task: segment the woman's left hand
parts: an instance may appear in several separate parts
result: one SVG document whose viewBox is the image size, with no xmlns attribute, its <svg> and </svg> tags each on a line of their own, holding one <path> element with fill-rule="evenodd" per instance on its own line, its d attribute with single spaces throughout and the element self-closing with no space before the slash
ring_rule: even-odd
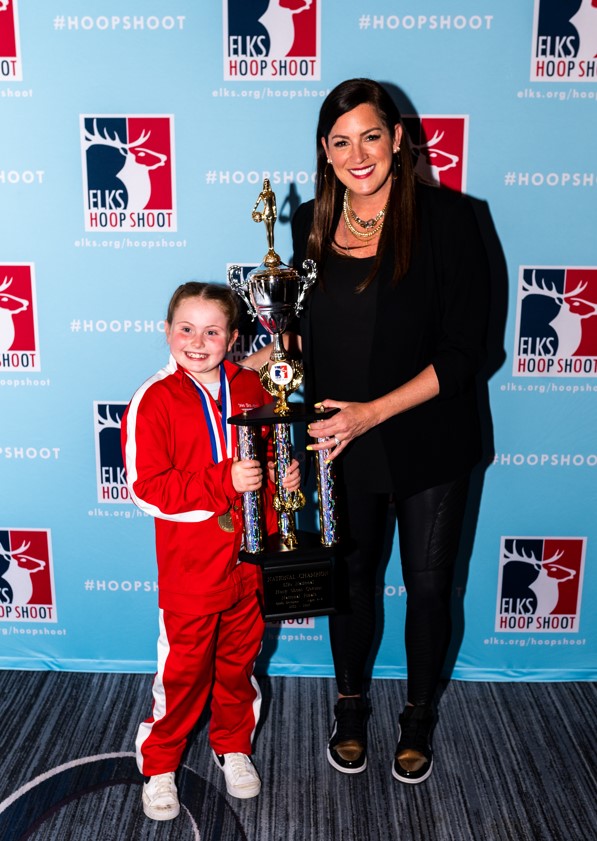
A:
<svg viewBox="0 0 597 841">
<path fill-rule="evenodd" d="M 346 447 L 348 443 L 366 432 L 378 423 L 378 421 L 370 403 L 364 403 L 337 401 L 326 399 L 315 405 L 317 409 L 321 407 L 325 409 L 336 408 L 340 410 L 330 418 L 311 422 L 307 431 L 314 439 L 323 438 L 327 440 L 310 444 L 307 449 L 314 451 L 330 449 L 329 461 L 335 459 Z"/>
</svg>

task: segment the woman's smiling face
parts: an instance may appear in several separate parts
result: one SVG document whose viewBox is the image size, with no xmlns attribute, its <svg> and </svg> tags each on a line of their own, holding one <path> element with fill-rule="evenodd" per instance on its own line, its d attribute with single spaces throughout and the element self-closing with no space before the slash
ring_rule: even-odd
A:
<svg viewBox="0 0 597 841">
<path fill-rule="evenodd" d="M 390 134 L 376 109 L 368 103 L 364 103 L 345 113 L 334 124 L 327 138 L 322 140 L 323 147 L 337 177 L 351 192 L 354 196 L 369 197 L 378 197 L 382 205 L 390 191 L 393 154 L 400 144 L 402 133 L 400 125 L 395 125 L 393 135 Z"/>
</svg>

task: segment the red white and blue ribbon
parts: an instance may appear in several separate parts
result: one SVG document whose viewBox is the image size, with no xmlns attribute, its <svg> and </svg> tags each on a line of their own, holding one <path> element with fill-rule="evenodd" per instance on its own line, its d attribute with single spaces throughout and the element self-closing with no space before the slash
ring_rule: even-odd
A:
<svg viewBox="0 0 597 841">
<path fill-rule="evenodd" d="M 213 459 L 214 463 L 220 462 L 227 458 L 232 458 L 233 450 L 233 427 L 227 423 L 231 413 L 231 402 L 230 387 L 223 364 L 220 364 L 220 389 L 221 413 L 217 411 L 214 401 L 206 387 L 192 377 L 190 378 L 200 397 L 208 430 Z"/>
</svg>

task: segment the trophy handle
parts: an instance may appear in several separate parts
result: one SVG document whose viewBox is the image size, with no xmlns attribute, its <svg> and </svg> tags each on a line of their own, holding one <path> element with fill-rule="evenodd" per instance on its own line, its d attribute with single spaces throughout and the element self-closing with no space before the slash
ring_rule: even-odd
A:
<svg viewBox="0 0 597 841">
<path fill-rule="evenodd" d="M 247 286 L 247 280 L 242 277 L 242 268 L 238 265 L 231 265 L 228 270 L 228 284 L 242 299 L 246 305 L 252 320 L 255 320 L 257 313 L 252 304 L 246 292 Z"/>
<path fill-rule="evenodd" d="M 295 304 L 295 315 L 299 315 L 302 308 L 302 303 L 306 294 L 316 281 L 317 277 L 317 270 L 315 262 L 311 259 L 307 259 L 303 262 L 302 269 L 307 273 L 306 276 L 301 276 L 300 280 L 302 283 L 298 298 Z"/>
</svg>

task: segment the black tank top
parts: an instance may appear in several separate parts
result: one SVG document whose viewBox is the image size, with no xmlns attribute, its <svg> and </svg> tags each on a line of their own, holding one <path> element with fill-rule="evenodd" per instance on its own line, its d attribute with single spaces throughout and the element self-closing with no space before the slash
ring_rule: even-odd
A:
<svg viewBox="0 0 597 841">
<path fill-rule="evenodd" d="M 356 293 L 356 288 L 367 276 L 373 264 L 374 257 L 358 259 L 343 256 L 330 250 L 325 263 L 322 282 L 317 284 L 311 294 L 310 307 L 311 333 L 314 364 L 314 382 L 312 391 L 316 401 L 327 398 L 337 400 L 363 402 L 370 400 L 369 374 L 376 315 L 378 284 L 376 277 L 364 292 Z M 392 492 L 392 484 L 379 429 L 375 427 L 351 443 L 337 461 L 337 466 L 341 467 L 347 482 L 357 482 L 363 490 L 378 492 Z"/>
</svg>

